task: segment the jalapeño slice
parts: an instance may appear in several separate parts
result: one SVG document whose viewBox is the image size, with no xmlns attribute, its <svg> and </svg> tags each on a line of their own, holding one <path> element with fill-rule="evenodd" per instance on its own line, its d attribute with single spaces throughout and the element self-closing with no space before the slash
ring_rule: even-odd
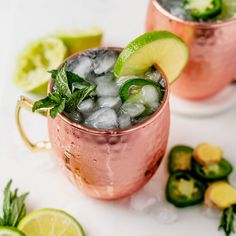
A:
<svg viewBox="0 0 236 236">
<path fill-rule="evenodd" d="M 136 78 L 137 79 L 133 79 L 129 80 L 122 85 L 119 92 L 122 102 L 124 102 L 128 100 L 131 96 L 134 97 L 140 93 L 143 86 L 150 85 L 155 87 L 157 91 L 159 96 L 159 100 L 162 100 L 164 93 L 164 91 L 159 84 L 151 80 L 146 79 Z"/>
<path fill-rule="evenodd" d="M 195 205 L 203 201 L 204 197 L 205 186 L 198 180 L 194 179 L 190 174 L 186 172 L 179 171 L 170 175 L 167 185 L 166 190 L 166 196 L 168 201 L 177 207 L 181 208 L 183 207 L 187 207 L 193 205 Z"/>
<path fill-rule="evenodd" d="M 218 163 L 206 165 L 202 165 L 197 162 L 196 160 L 192 159 L 192 168 L 195 175 L 204 180 L 209 181 L 213 181 L 222 180 L 228 177 L 229 174 L 233 171 L 233 167 L 232 166 L 227 160 L 223 159 Z"/>
<path fill-rule="evenodd" d="M 183 145 L 177 145 L 172 148 L 169 155 L 169 165 L 168 163 L 169 170 L 170 172 L 181 171 L 190 171 L 191 169 L 191 161 L 193 152 L 193 148 Z"/>
<path fill-rule="evenodd" d="M 206 1 L 198 0 L 184 0 L 184 9 L 188 12 L 190 16 L 197 20 L 206 20 L 214 17 L 221 13 L 222 9 L 222 0 L 204 0 Z"/>
</svg>

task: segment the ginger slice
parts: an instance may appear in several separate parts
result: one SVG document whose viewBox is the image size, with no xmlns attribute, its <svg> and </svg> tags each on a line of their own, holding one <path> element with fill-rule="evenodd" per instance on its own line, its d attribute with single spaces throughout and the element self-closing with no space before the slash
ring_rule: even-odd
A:
<svg viewBox="0 0 236 236">
<path fill-rule="evenodd" d="M 219 163 L 222 158 L 223 154 L 223 151 L 218 147 L 210 144 L 204 143 L 203 144 L 199 144 L 195 149 L 193 153 L 193 156 L 196 161 L 201 164 L 204 165 L 214 164 Z"/>
<path fill-rule="evenodd" d="M 216 182 L 209 186 L 206 191 L 205 194 L 205 199 L 204 201 L 207 206 L 212 207 L 216 207 L 222 209 L 224 209 L 236 204 L 236 189 L 232 187 L 229 183 L 221 181 L 222 182 Z"/>
</svg>

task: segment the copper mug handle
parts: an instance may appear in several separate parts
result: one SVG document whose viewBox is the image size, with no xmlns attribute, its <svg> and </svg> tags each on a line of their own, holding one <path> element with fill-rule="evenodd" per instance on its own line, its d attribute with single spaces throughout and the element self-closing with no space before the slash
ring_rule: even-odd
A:
<svg viewBox="0 0 236 236">
<path fill-rule="evenodd" d="M 50 142 L 46 141 L 43 141 L 36 143 L 31 142 L 27 135 L 26 134 L 23 128 L 21 117 L 21 112 L 22 108 L 26 109 L 28 111 L 32 112 L 33 102 L 29 99 L 23 96 L 21 96 L 17 102 L 15 113 L 16 123 L 17 123 L 17 127 L 21 136 L 21 137 L 26 145 L 32 152 L 47 151 L 51 149 L 51 145 Z M 37 113 L 45 117 L 47 117 L 48 111 L 47 109 L 43 110 L 39 110 Z"/>
</svg>

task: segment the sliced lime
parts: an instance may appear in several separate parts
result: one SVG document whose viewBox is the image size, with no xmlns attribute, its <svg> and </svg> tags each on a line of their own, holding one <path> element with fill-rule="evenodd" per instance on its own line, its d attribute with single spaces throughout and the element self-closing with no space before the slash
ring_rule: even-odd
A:
<svg viewBox="0 0 236 236">
<path fill-rule="evenodd" d="M 12 227 L 8 227 L 4 226 L 2 227 L 0 227 L 0 236 L 26 236 L 24 233 Z"/>
<path fill-rule="evenodd" d="M 156 31 L 152 32 L 146 33 L 137 38 L 133 41 L 123 50 L 119 56 L 117 61 L 114 67 L 114 72 L 117 77 L 131 75 L 138 75 L 142 74 L 149 69 L 153 65 L 161 68 L 164 72 L 171 83 L 178 77 L 184 68 L 188 60 L 189 53 L 188 48 L 184 42 L 180 38 L 173 34 L 169 32 L 165 31 Z"/>
<path fill-rule="evenodd" d="M 79 223 L 72 216 L 65 212 L 60 210 L 52 209 L 43 209 L 35 211 L 34 211 L 24 217 L 20 222 L 17 228 L 24 232 L 27 236 L 59 236 L 57 235 L 64 236 L 85 236 L 83 229 Z"/>
<path fill-rule="evenodd" d="M 20 55 L 18 60 L 15 77 L 15 83 L 21 88 L 25 91 L 37 94 L 42 94 L 42 95 L 46 94 L 47 90 L 47 83 L 50 78 L 50 74 L 46 71 L 57 68 L 56 67 L 63 61 L 67 54 L 67 50 L 65 45 L 61 40 L 54 37 L 49 37 L 34 42 L 28 45 L 23 51 Z"/>
<path fill-rule="evenodd" d="M 101 44 L 103 33 L 102 29 L 96 28 L 90 28 L 92 29 L 82 30 L 77 30 L 63 31 L 59 31 L 54 34 L 57 37 L 62 40 L 67 47 L 69 52 L 69 54 L 71 54 L 90 48 L 92 48 L 100 46 Z"/>
<path fill-rule="evenodd" d="M 222 2 L 222 10 L 221 14 L 216 17 L 217 20 L 225 20 L 233 18 L 236 16 L 236 1 L 234 0 L 225 0 L 223 1 Z"/>
</svg>

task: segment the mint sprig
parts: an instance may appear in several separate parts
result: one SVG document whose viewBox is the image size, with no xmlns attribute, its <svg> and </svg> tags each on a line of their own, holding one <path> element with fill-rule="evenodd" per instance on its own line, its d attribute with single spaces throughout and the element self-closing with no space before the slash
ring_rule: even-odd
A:
<svg viewBox="0 0 236 236">
<path fill-rule="evenodd" d="M 3 210 L 3 215 L 1 219 L 0 217 L 0 226 L 9 226 L 16 227 L 21 219 L 26 215 L 26 207 L 25 202 L 27 195 L 28 197 L 28 192 L 21 195 L 18 195 L 18 188 L 13 191 L 11 191 L 12 180 L 10 180 L 7 184 L 4 190 Z"/>
<path fill-rule="evenodd" d="M 96 85 L 91 84 L 80 77 L 78 75 L 66 70 L 66 63 L 58 70 L 54 70 L 50 71 L 53 80 L 56 88 L 54 92 L 49 93 L 47 97 L 35 102 L 33 106 L 32 111 L 34 112 L 40 109 L 50 108 L 50 117 L 55 118 L 57 114 L 63 112 L 64 110 L 68 112 L 72 112 L 76 110 L 78 105 L 92 93 L 96 89 Z"/>
</svg>

